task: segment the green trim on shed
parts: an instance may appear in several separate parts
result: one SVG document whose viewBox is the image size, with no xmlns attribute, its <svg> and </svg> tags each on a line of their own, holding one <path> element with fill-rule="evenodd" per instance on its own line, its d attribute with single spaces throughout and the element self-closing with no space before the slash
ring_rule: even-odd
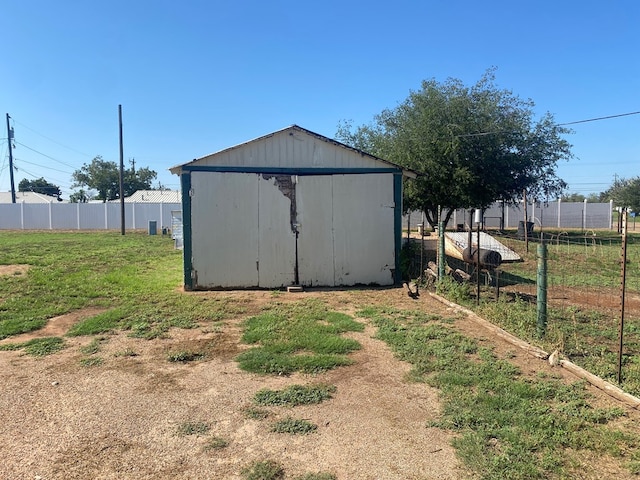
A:
<svg viewBox="0 0 640 480">
<path fill-rule="evenodd" d="M 186 172 L 192 172 L 196 171 L 201 172 L 244 173 L 266 174 L 279 175 L 298 175 L 302 176 L 329 175 L 367 174 L 376 173 L 400 173 L 402 176 L 402 170 L 398 168 L 322 168 L 301 168 L 261 167 L 248 167 L 236 166 L 232 167 L 226 166 L 206 166 L 186 165 L 181 168 Z"/>
<path fill-rule="evenodd" d="M 183 255 L 184 277 L 184 287 L 188 290 L 193 290 L 193 279 L 192 275 L 193 269 L 192 261 L 193 257 L 192 252 L 192 223 L 191 200 L 191 172 L 186 172 L 181 175 L 182 202 L 183 218 Z"/>
<path fill-rule="evenodd" d="M 394 228 L 395 262 L 394 280 L 396 284 L 400 284 L 402 280 L 401 264 L 400 259 L 402 239 L 402 198 L 403 176 L 402 172 L 394 173 Z"/>
</svg>

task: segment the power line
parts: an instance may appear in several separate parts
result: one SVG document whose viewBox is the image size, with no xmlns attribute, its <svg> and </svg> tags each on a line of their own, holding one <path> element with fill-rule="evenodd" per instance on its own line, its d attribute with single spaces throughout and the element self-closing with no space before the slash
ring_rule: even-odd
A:
<svg viewBox="0 0 640 480">
<path fill-rule="evenodd" d="M 634 115 L 640 114 L 640 111 L 626 113 L 607 116 L 593 118 L 569 122 L 556 124 L 554 125 L 558 126 L 564 126 L 577 124 L 597 121 L 610 119 Z M 491 135 L 497 134 L 512 133 L 516 132 L 502 131 L 491 131 L 489 132 L 485 132 L 465 134 L 455 135 L 455 138 L 476 137 L 486 136 Z"/>
<path fill-rule="evenodd" d="M 61 143 L 41 133 L 20 122 L 12 118 L 15 124 L 16 123 L 36 134 L 54 143 L 70 150 L 76 153 L 89 157 L 91 157 L 92 156 L 88 154 L 75 149 L 71 147 Z"/>
<path fill-rule="evenodd" d="M 603 120 L 628 116 L 640 114 L 640 110 L 639 111 L 626 113 L 607 116 L 588 119 L 570 122 L 558 124 L 556 125 L 561 126 L 570 125 L 590 122 Z"/>
<path fill-rule="evenodd" d="M 43 165 L 39 164 L 22 159 L 16 158 L 14 158 L 14 160 L 18 160 L 23 163 L 25 163 L 39 167 L 45 168 L 49 170 L 58 172 L 63 173 L 68 175 L 72 174 L 67 171 L 65 171 L 50 167 L 51 166 Z"/>
<path fill-rule="evenodd" d="M 28 146 L 20 142 L 15 141 L 15 143 L 24 147 L 47 158 L 48 158 L 68 167 L 73 169 L 77 167 L 75 167 L 71 165 L 61 161 L 55 158 L 43 153 Z"/>
</svg>

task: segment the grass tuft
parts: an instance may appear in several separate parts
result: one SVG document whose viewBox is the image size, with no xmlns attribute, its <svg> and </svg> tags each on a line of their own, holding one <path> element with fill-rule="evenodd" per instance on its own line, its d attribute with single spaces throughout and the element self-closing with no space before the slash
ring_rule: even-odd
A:
<svg viewBox="0 0 640 480">
<path fill-rule="evenodd" d="M 206 450 L 219 450 L 225 448 L 229 445 L 229 441 L 221 437 L 215 436 L 208 440 L 204 448 Z"/>
<path fill-rule="evenodd" d="M 281 464 L 272 460 L 266 460 L 262 461 L 255 461 L 244 468 L 241 472 L 244 480 L 280 480 L 284 478 L 285 472 Z"/>
<path fill-rule="evenodd" d="M 92 339 L 90 343 L 80 348 L 80 352 L 86 355 L 92 355 L 98 353 L 100 350 L 100 345 L 108 340 L 106 337 L 97 337 Z"/>
<path fill-rule="evenodd" d="M 329 311 L 321 301 L 308 300 L 292 304 L 272 306 L 263 314 L 249 318 L 244 324 L 243 342 L 257 346 L 242 353 L 236 358 L 242 369 L 255 373 L 285 375 L 298 371 L 305 373 L 318 373 L 352 363 L 346 355 L 360 348 L 359 343 L 352 339 L 342 337 L 341 334 L 351 331 L 362 331 L 365 326 L 342 313 Z"/>
<path fill-rule="evenodd" d="M 262 389 L 256 393 L 253 400 L 257 405 L 268 406 L 294 406 L 320 403 L 331 398 L 333 393 L 337 390 L 335 386 L 319 384 L 310 386 L 294 385 L 290 386 L 283 390 L 276 390 Z"/>
<path fill-rule="evenodd" d="M 57 352 L 63 349 L 65 345 L 64 339 L 57 337 L 45 337 L 43 338 L 38 338 L 30 340 L 22 344 L 23 347 L 26 354 L 39 357 L 49 355 Z"/>
<path fill-rule="evenodd" d="M 326 472 L 319 472 L 315 473 L 308 473 L 304 475 L 300 476 L 294 478 L 294 480 L 337 480 L 337 477 L 333 474 Z"/>
<path fill-rule="evenodd" d="M 257 420 L 261 420 L 265 419 L 271 415 L 271 412 L 265 409 L 250 406 L 242 410 L 246 418 Z"/>
<path fill-rule="evenodd" d="M 200 360 L 205 356 L 202 352 L 194 352 L 184 350 L 186 351 L 180 351 L 169 353 L 166 359 L 171 362 L 184 363 Z"/>
<path fill-rule="evenodd" d="M 93 367 L 102 365 L 104 363 L 104 359 L 100 357 L 87 357 L 89 358 L 84 358 L 80 360 L 80 364 L 85 367 Z"/>
<path fill-rule="evenodd" d="M 128 347 L 123 350 L 114 353 L 115 358 L 116 357 L 134 357 L 138 355 L 138 353 L 134 350 L 133 349 Z"/>
<path fill-rule="evenodd" d="M 272 426 L 271 431 L 278 433 L 286 433 L 294 435 L 305 435 L 317 431 L 317 425 L 303 419 L 295 419 L 291 417 L 288 417 L 284 419 L 276 422 Z"/>
<path fill-rule="evenodd" d="M 207 433 L 210 429 L 210 425 L 208 423 L 199 421 L 197 422 L 188 421 L 178 425 L 177 430 L 177 434 L 181 436 L 198 435 L 203 435 Z"/>
</svg>

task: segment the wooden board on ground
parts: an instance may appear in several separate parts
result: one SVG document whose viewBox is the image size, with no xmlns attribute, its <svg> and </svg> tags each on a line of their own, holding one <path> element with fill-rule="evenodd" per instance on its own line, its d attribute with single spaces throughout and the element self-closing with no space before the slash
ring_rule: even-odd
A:
<svg viewBox="0 0 640 480">
<path fill-rule="evenodd" d="M 445 232 L 445 251 L 446 255 L 462 260 L 462 253 L 469 245 L 469 232 Z M 504 245 L 490 235 L 484 232 L 480 232 L 480 248 L 490 250 L 497 251 L 501 255 L 503 263 L 520 261 L 521 257 L 515 252 Z M 471 247 L 478 247 L 478 232 L 472 232 Z"/>
</svg>

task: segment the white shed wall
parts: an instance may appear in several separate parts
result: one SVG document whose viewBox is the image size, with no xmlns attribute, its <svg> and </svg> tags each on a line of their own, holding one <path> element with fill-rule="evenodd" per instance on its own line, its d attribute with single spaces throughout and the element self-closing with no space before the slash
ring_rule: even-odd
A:
<svg viewBox="0 0 640 480">
<path fill-rule="evenodd" d="M 191 228 L 193 288 L 276 288 L 294 284 L 296 263 L 296 238 L 294 225 L 298 225 L 298 263 L 299 283 L 306 286 L 334 286 L 364 284 L 390 285 L 394 283 L 395 253 L 394 220 L 394 174 L 366 174 L 295 176 L 246 173 L 198 172 L 191 172 Z"/>
</svg>

